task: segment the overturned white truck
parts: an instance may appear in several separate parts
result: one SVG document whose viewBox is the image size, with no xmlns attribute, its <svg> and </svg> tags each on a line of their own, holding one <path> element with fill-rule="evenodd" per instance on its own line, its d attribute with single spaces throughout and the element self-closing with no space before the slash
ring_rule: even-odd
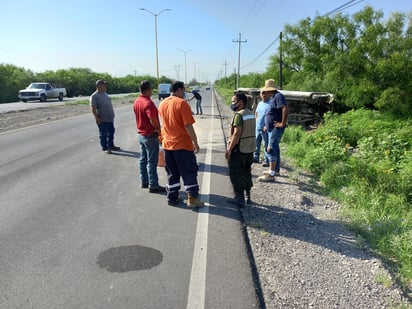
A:
<svg viewBox="0 0 412 309">
<path fill-rule="evenodd" d="M 333 111 L 333 105 L 334 99 L 333 94 L 324 92 L 308 92 L 300 91 L 278 90 L 284 95 L 288 105 L 289 113 L 288 123 L 301 125 L 307 127 L 318 124 L 321 120 L 324 114 L 329 111 Z M 259 101 L 261 101 L 260 94 L 260 90 L 256 88 L 239 88 L 233 92 L 243 93 L 247 95 L 249 102 L 249 106 L 254 112 Z"/>
</svg>

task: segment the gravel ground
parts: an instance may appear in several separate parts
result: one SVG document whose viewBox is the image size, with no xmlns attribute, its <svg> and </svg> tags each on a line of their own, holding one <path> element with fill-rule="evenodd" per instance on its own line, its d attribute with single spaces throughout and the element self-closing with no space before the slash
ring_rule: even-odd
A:
<svg viewBox="0 0 412 309">
<path fill-rule="evenodd" d="M 246 230 L 261 290 L 261 296 L 264 300 L 263 308 L 400 308 L 412 308 L 412 304 L 396 284 L 389 270 L 364 244 L 360 245 L 355 234 L 351 233 L 339 220 L 339 204 L 319 194 L 316 189 L 316 181 L 309 175 L 295 168 L 284 159 L 281 166 L 281 176 L 276 178 L 276 183 L 259 183 L 256 178 L 261 175 L 264 169 L 260 164 L 253 164 L 254 187 L 252 189 L 253 204 L 242 209 Z M 20 128 L 90 112 L 89 105 L 63 105 L 24 111 L 0 113 L 0 133 Z M 232 113 L 228 106 L 219 103 L 222 116 L 222 125 L 226 134 L 229 129 Z M 130 98 L 122 101 L 116 101 L 115 105 L 130 104 Z"/>
<path fill-rule="evenodd" d="M 253 204 L 242 209 L 242 213 L 266 308 L 378 308 L 412 307 L 405 295 L 394 283 L 392 275 L 381 261 L 371 253 L 365 245 L 360 245 L 355 234 L 351 233 L 339 219 L 339 204 L 318 193 L 316 180 L 305 172 L 295 168 L 284 159 L 281 163 L 280 177 L 276 177 L 276 183 L 263 183 L 256 181 L 265 169 L 259 164 L 253 164 L 252 169 L 254 184 L 251 193 Z M 223 126 L 228 133 L 233 112 L 221 103 L 221 114 L 227 115 L 223 119 Z"/>
<path fill-rule="evenodd" d="M 0 113 L 0 133 L 25 127 L 39 124 L 47 122 L 75 116 L 89 112 L 91 113 L 89 105 L 78 104 L 80 105 L 60 105 L 44 107 L 34 109 L 13 111 Z"/>
</svg>

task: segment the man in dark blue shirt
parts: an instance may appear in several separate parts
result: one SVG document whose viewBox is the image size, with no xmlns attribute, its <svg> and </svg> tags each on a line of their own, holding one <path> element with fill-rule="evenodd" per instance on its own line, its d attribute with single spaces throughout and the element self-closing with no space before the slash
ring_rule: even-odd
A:
<svg viewBox="0 0 412 309">
<path fill-rule="evenodd" d="M 193 97 L 188 100 L 189 101 L 190 101 L 195 98 L 196 98 L 196 114 L 198 115 L 200 110 L 200 114 L 202 115 L 203 113 L 201 104 L 202 100 L 202 97 L 197 90 L 194 90 L 192 91 Z"/>
<path fill-rule="evenodd" d="M 269 162 L 269 171 L 264 171 L 264 175 L 258 178 L 258 181 L 263 182 L 268 182 L 275 181 L 275 176 L 280 176 L 280 142 L 287 124 L 288 114 L 288 107 L 284 95 L 277 90 L 275 86 L 275 82 L 273 79 L 265 80 L 265 86 L 260 90 L 266 92 L 270 98 L 270 107 L 265 117 L 265 129 L 267 130 L 269 142 L 268 143 L 267 151 Z"/>
</svg>

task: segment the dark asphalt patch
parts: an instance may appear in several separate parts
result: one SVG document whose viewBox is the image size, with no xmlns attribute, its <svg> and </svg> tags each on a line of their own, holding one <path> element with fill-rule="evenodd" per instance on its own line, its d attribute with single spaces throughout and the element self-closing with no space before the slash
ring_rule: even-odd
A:
<svg viewBox="0 0 412 309">
<path fill-rule="evenodd" d="M 162 253 L 158 250 L 147 247 L 135 245 L 130 246 L 122 246 L 109 249 L 99 254 L 97 258 L 97 265 L 101 268 L 103 268 L 110 272 L 124 273 L 125 272 L 136 271 L 150 269 L 159 265 L 163 259 Z"/>
</svg>

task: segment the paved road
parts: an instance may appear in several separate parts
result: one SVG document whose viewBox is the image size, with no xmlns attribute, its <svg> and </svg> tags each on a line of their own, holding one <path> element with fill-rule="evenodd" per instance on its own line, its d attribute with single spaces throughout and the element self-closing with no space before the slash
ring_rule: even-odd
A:
<svg viewBox="0 0 412 309">
<path fill-rule="evenodd" d="M 71 98 L 65 97 L 63 101 L 59 101 L 58 99 L 51 99 L 44 102 L 35 101 L 23 102 L 1 103 L 0 104 L 0 113 L 5 112 L 20 110 L 27 110 L 42 107 L 44 107 L 56 105 L 62 105 L 66 103 L 75 101 L 84 100 L 89 100 L 90 96 L 83 96 L 79 97 L 75 97 Z M 127 94 L 110 94 L 110 96 L 114 97 L 125 96 L 130 95 L 126 93 Z"/>
<path fill-rule="evenodd" d="M 2 134 L 0 134 L 0 272 L 0 308 L 249 308 L 258 308 L 258 303 L 242 232 L 238 209 L 224 202 L 231 192 L 224 155 L 224 142 L 215 104 L 210 94 L 205 91 L 203 102 L 204 116 L 198 118 L 195 126 L 201 147 L 199 181 L 203 198 L 208 206 L 193 212 L 182 205 L 178 207 L 167 206 L 165 196 L 153 194 L 139 188 L 138 169 L 138 149 L 133 116 L 129 106 L 116 109 L 116 142 L 123 150 L 108 156 L 99 149 L 96 126 L 86 115 Z M 166 178 L 164 170 L 159 168 L 160 183 L 165 184 Z"/>
</svg>

